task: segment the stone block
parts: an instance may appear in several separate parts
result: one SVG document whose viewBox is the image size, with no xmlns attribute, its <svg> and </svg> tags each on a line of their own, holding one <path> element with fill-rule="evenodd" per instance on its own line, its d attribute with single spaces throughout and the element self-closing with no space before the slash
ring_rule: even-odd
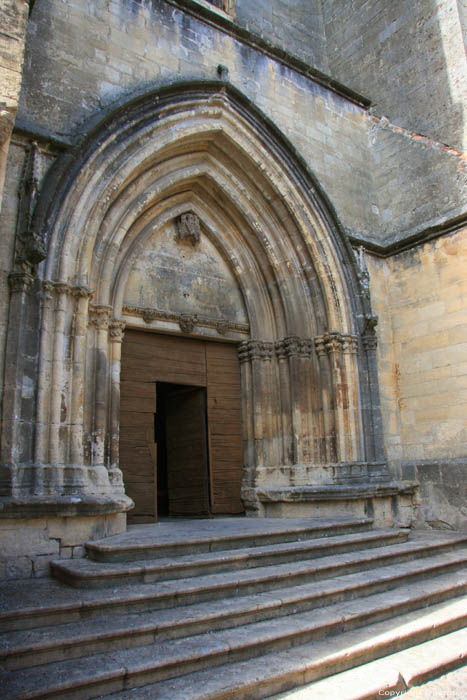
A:
<svg viewBox="0 0 467 700">
<path fill-rule="evenodd" d="M 50 562 L 54 557 L 47 555 L 40 555 L 32 558 L 32 574 L 33 578 L 39 578 L 49 576 L 50 572 Z"/>
<path fill-rule="evenodd" d="M 122 533 L 126 531 L 127 521 L 127 513 L 117 513 L 105 516 L 105 526 L 106 536 L 110 536 Z"/>
<path fill-rule="evenodd" d="M 467 325 L 458 325 L 451 329 L 449 333 L 449 339 L 450 343 L 455 344 L 463 344 L 463 348 L 467 347 L 466 346 L 467 340 Z"/>
<path fill-rule="evenodd" d="M 82 545 L 89 540 L 102 538 L 106 536 L 106 527 L 105 516 L 97 516 L 93 517 L 76 517 L 52 518 L 48 520 L 47 526 L 50 537 L 56 538 L 60 540 L 61 546 L 71 546 Z"/>
<path fill-rule="evenodd" d="M 447 407 L 443 406 L 437 406 L 415 411 L 415 422 L 420 423 L 438 421 L 445 420 L 448 415 L 448 411 Z"/>
<path fill-rule="evenodd" d="M 0 550 L 4 556 L 8 556 L 12 557 L 25 555 L 34 556 L 45 554 L 59 554 L 59 544 L 58 539 L 49 538 L 49 532 L 43 526 L 43 521 L 39 521 L 37 525 L 32 521 L 28 521 L 26 525 L 16 520 L 12 520 L 8 522 L 10 527 L 1 526 L 0 531 Z"/>
</svg>

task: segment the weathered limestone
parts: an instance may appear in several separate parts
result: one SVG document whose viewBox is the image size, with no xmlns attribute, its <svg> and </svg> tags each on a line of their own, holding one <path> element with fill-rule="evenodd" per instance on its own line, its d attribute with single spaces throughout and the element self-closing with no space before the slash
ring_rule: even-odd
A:
<svg viewBox="0 0 467 700">
<path fill-rule="evenodd" d="M 466 230 L 464 229 L 385 259 L 367 256 L 371 277 L 372 297 L 375 311 L 383 320 L 379 332 L 378 360 L 387 456 L 402 477 L 419 480 L 421 501 L 420 522 L 430 526 L 458 529 L 467 526 L 466 487 L 467 415 L 466 411 L 467 365 L 467 289 L 465 280 L 466 258 Z"/>
<path fill-rule="evenodd" d="M 22 77 L 22 71 L 26 33 L 26 28 L 30 4 L 29 0 L 5 0 L 0 8 L 0 23 L 2 27 L 2 33 L 0 43 L 0 210 L 1 206 L 9 144 L 17 110 Z"/>
<path fill-rule="evenodd" d="M 303 185 L 309 175 L 291 155 L 287 160 L 266 123 L 260 123 L 234 90 L 214 82 L 177 89 L 134 101 L 105 121 L 70 167 L 65 157 L 58 192 L 53 169 L 44 183 L 32 227 L 49 238 L 48 254 L 42 270 L 42 313 L 34 353 L 38 359 L 36 420 L 27 424 L 34 433 L 34 454 L 17 454 L 18 433 L 26 423 L 18 379 L 7 385 L 5 395 L 16 408 L 4 402 L 4 429 L 5 511 L 53 501 L 67 513 L 71 503 L 77 514 L 121 512 L 129 507 L 118 463 L 120 345 L 125 324 L 139 328 L 177 320 L 179 332 L 202 337 L 215 331 L 227 339 L 249 338 L 240 344 L 245 440 L 244 502 L 251 515 L 264 512 L 256 491 L 264 486 L 335 485 L 356 467 L 362 484 L 390 480 L 376 447 L 381 443 L 377 387 L 365 341 L 368 300 L 359 293 L 357 263 L 316 189 Z M 9 327 L 12 348 L 9 359 L 19 376 L 26 374 L 22 359 L 15 357 L 30 303 L 24 281 L 10 298 L 17 322 Z M 211 297 L 199 283 L 200 273 L 216 279 L 217 304 L 211 326 L 199 322 L 195 309 L 209 308 Z M 177 273 L 176 256 L 188 256 L 188 267 L 170 294 L 167 290 L 167 273 L 173 286 Z M 185 293 L 195 299 L 186 303 L 176 288 L 187 284 L 188 269 L 196 274 Z M 28 276 L 29 284 L 37 285 L 34 265 Z M 144 305 L 142 314 L 130 303 L 140 300 Z M 180 215 L 185 222 L 181 238 Z"/>
<path fill-rule="evenodd" d="M 428 524 L 433 527 L 465 527 L 465 490 L 464 299 L 461 268 L 467 170 L 461 131 L 465 88 L 459 14 L 454 0 L 437 0 L 425 8 L 375 2 L 353 17 L 342 0 L 309 1 L 306 11 L 283 2 L 185 0 L 74 2 L 51 0 L 35 3 L 29 20 L 23 76 L 21 70 L 27 7 L 21 0 L 6 0 L 0 14 L 5 16 L 5 71 L 12 102 L 0 99 L 0 139 L 10 146 L 0 237 L 0 363 L 1 407 L 0 514 L 23 521 L 57 518 L 55 530 L 70 528 L 72 518 L 88 518 L 88 536 L 93 538 L 109 517 L 121 529 L 130 504 L 119 467 L 120 353 L 125 327 L 238 344 L 241 364 L 244 465 L 243 497 L 248 515 L 372 513 L 380 523 Z M 39 538 L 31 533 L 39 557 L 57 545 L 48 525 Z M 426 46 L 406 54 L 400 50 L 410 36 L 427 38 Z M 14 136 L 9 138 L 22 78 L 22 90 Z M 336 76 L 365 93 L 365 98 L 335 80 Z M 421 58 L 424 50 L 433 59 L 428 70 Z M 378 102 L 370 111 L 367 95 Z"/>
<path fill-rule="evenodd" d="M 0 579 L 39 577 L 50 575 L 49 565 L 51 560 L 57 557 L 64 558 L 80 558 L 85 556 L 84 542 L 121 533 L 126 530 L 126 515 L 121 513 L 87 517 L 83 516 L 54 517 L 53 508 L 43 509 L 44 517 L 33 517 L 37 514 L 31 509 L 31 518 L 20 518 L 16 517 L 0 519 L 0 539 L 3 546 L 0 561 Z"/>
<path fill-rule="evenodd" d="M 303 696 L 299 686 L 357 667 L 371 669 L 374 659 L 391 664 L 393 652 L 410 650 L 416 662 L 418 650 L 425 658 L 424 668 L 417 662 L 410 677 L 405 668 L 404 677 L 422 681 L 427 674 L 463 664 L 466 656 L 467 533 L 415 533 L 395 528 L 372 530 L 369 518 L 328 518 L 287 520 L 223 518 L 212 520 L 181 520 L 134 528 L 126 534 L 87 544 L 89 559 L 53 561 L 52 570 L 61 583 L 52 580 L 5 583 L 0 588 L 0 656 L 2 663 L 0 682 L 5 700 L 44 695 L 78 695 L 82 697 L 165 698 L 184 700 L 260 699 L 294 687 L 302 697 L 315 697 L 305 685 Z M 422 643 L 435 639 L 441 654 L 427 662 Z M 384 691 L 388 676 L 372 678 L 373 692 Z"/>
</svg>

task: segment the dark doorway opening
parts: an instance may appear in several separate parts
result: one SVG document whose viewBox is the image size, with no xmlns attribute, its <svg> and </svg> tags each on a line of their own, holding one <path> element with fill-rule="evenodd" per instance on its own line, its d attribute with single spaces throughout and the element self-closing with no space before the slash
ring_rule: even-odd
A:
<svg viewBox="0 0 467 700">
<path fill-rule="evenodd" d="M 157 510 L 159 517 L 168 516 L 209 516 L 211 512 L 210 495 L 206 388 L 162 382 L 156 382 L 157 410 L 155 420 L 155 441 L 157 445 Z"/>
</svg>

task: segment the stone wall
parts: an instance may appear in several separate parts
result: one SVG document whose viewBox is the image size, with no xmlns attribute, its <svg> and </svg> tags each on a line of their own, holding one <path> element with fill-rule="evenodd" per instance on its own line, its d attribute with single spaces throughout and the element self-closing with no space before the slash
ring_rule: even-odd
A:
<svg viewBox="0 0 467 700">
<path fill-rule="evenodd" d="M 99 517 L 61 517 L 45 516 L 41 518 L 9 519 L 0 519 L 0 539 L 1 543 L 0 560 L 0 580 L 20 578 L 38 578 L 49 575 L 50 561 L 57 558 L 68 559 L 85 557 L 84 541 L 103 538 L 124 531 L 126 524 L 125 514 L 114 514 Z"/>
<path fill-rule="evenodd" d="M 15 139 L 9 153 L 9 172 L 1 218 L 0 296 L 8 300 L 7 280 L 15 253 L 15 237 L 28 233 L 27 223 L 48 167 L 62 150 L 69 151 L 108 114 L 138 94 L 151 94 L 180 82 L 199 86 L 205 81 L 229 82 L 250 103 L 250 122 L 265 124 L 256 109 L 289 139 L 298 161 L 305 161 L 349 236 L 381 248 L 465 215 L 467 161 L 462 149 L 465 89 L 459 28 L 461 21 L 456 0 L 426 0 L 422 3 L 313 0 L 306 4 L 297 0 L 236 0 L 232 18 L 223 18 L 197 0 L 42 0 L 36 2 L 28 26 L 26 57 Z M 379 315 L 379 361 L 387 450 L 394 476 L 421 480 L 421 520 L 434 526 L 465 527 L 466 386 L 466 339 L 465 239 L 460 231 L 385 258 L 368 254 L 374 312 Z M 39 575 L 46 558 L 56 554 L 79 556 L 80 537 L 54 544 L 56 532 L 66 532 L 66 524 L 57 521 L 23 522 L 39 560 L 23 560 L 23 569 Z M 0 13 L 8 11 L 17 23 L 8 40 L 16 57 L 4 74 L 13 75 L 16 94 L 20 86 L 21 28 L 26 22 L 25 2 L 7 0 Z M 140 292 L 146 288 L 151 255 L 133 271 L 128 290 L 127 305 L 147 305 Z M 31 426 L 34 421 L 35 357 L 28 357 L 22 383 Z M 247 150 L 250 165 L 237 164 L 252 181 L 248 193 L 258 186 L 258 173 L 272 167 Z M 375 101 L 369 113 L 365 101 L 299 62 L 304 61 Z M 8 307 L 0 305 L 0 375 L 2 379 Z M 4 526 L 5 541 L 12 543 L 13 521 Z M 227 289 L 232 281 L 222 271 L 223 286 Z M 322 252 L 330 240 L 324 236 L 319 242 Z M 256 362 L 255 348 L 250 348 L 251 362 Z"/>
<path fill-rule="evenodd" d="M 182 11 L 198 6 L 193 0 L 142 2 L 113 0 L 75 4 L 44 0 L 35 6 L 29 28 L 26 65 L 20 111 L 20 122 L 71 141 L 106 111 L 135 93 L 151 90 L 178 81 L 217 78 L 219 64 L 229 69 L 225 77 L 254 103 L 287 135 L 312 170 L 329 197 L 345 229 L 354 237 L 385 244 L 463 213 L 467 187 L 466 158 L 455 146 L 463 129 L 463 116 L 445 91 L 457 89 L 459 105 L 464 93 L 461 54 L 453 53 L 444 73 L 437 70 L 429 89 L 415 91 L 408 105 L 403 80 L 397 79 L 407 31 L 420 32 L 409 56 L 416 76 L 426 81 L 434 55 L 441 61 L 444 33 L 424 37 L 433 25 L 436 8 L 431 1 L 407 17 L 398 4 L 371 3 L 376 25 L 364 23 L 367 9 L 347 15 L 353 5 L 335 0 L 323 4 L 329 55 L 333 58 L 328 67 L 320 44 L 324 35 L 317 2 L 304 18 L 297 19 L 297 3 L 279 1 L 264 3 L 238 0 L 231 25 L 216 28 L 217 14 L 198 16 Z M 376 112 L 388 114 L 389 120 L 376 117 L 316 83 L 279 56 L 282 49 L 306 60 L 374 100 Z M 434 125 L 442 122 L 447 114 L 451 120 L 442 134 L 419 123 L 419 118 L 427 113 L 426 96 L 430 91 L 436 96 L 428 99 Z M 397 13 L 409 22 L 384 38 Z M 444 21 L 445 4 L 441 3 L 438 23 Z M 276 59 L 267 49 L 269 44 L 279 49 Z M 380 92 L 398 110 L 380 102 Z M 254 36 L 264 37 L 265 46 L 254 44 Z M 351 69 L 358 76 L 359 84 L 352 80 Z M 382 71 L 383 60 L 389 67 Z M 447 12 L 452 24 L 454 15 Z"/>
<path fill-rule="evenodd" d="M 378 220 L 377 229 L 366 239 L 385 246 L 426 233 L 428 229 L 447 225 L 457 218 L 466 216 L 467 186 L 467 154 L 391 123 L 385 118 L 370 116 L 369 138 L 374 161 L 373 174 L 373 211 Z"/>
<path fill-rule="evenodd" d="M 105 112 L 138 92 L 143 93 L 179 81 L 217 79 L 219 64 L 228 68 L 228 80 L 258 107 L 283 131 L 307 162 L 348 227 L 367 234 L 375 228 L 370 206 L 371 173 L 368 164 L 367 114 L 365 110 L 251 46 L 161 0 L 140 3 L 117 0 L 83 3 L 64 3 L 57 0 L 43 0 L 35 6 L 30 20 L 20 115 L 21 122 L 65 139 L 73 139 L 89 126 L 92 119 L 101 119 Z M 237 13 L 252 14 L 251 4 L 237 5 Z"/>
<path fill-rule="evenodd" d="M 459 528 L 467 527 L 467 356 L 467 283 L 465 273 L 467 262 L 467 228 L 384 259 L 367 256 L 371 280 L 373 309 L 379 316 L 379 366 L 386 448 L 391 467 L 396 476 L 419 479 L 421 486 L 421 519 L 435 526 Z"/>
<path fill-rule="evenodd" d="M 291 0 L 236 0 L 235 9 L 235 20 L 241 26 L 261 36 L 268 41 L 323 72 L 328 73 L 328 61 L 325 40 L 321 0 Z"/>
<path fill-rule="evenodd" d="M 354 0 L 322 0 L 329 61 L 329 71 L 338 80 L 371 98 L 376 113 L 386 115 L 390 121 L 402 127 L 458 149 L 465 149 L 465 115 L 467 92 L 467 60 L 463 43 L 462 26 L 457 0 L 424 0 L 420 2 L 407 2 L 403 0 Z"/>
<path fill-rule="evenodd" d="M 462 38 L 462 26 L 456 0 L 426 0 L 417 3 L 357 0 L 351 3 L 346 0 L 322 0 L 330 75 L 371 99 L 370 138 L 373 153 L 374 197 L 372 205 L 379 222 L 371 240 L 386 244 L 464 214 L 467 189 L 465 146 L 466 142 L 467 60 Z"/>
<path fill-rule="evenodd" d="M 10 134 L 13 126 L 17 108 L 21 82 L 26 27 L 30 3 L 26 0 L 4 0 L 0 6 L 0 25 L 2 29 L 0 36 L 0 210 Z"/>
<path fill-rule="evenodd" d="M 228 79 L 255 104 L 285 133 L 313 171 L 348 229 L 368 237 L 376 227 L 371 207 L 371 173 L 368 167 L 368 117 L 365 110 L 250 46 L 163 1 L 138 3 L 130 1 L 108 0 L 101 2 L 77 3 L 42 0 L 34 6 L 29 24 L 22 92 L 18 118 L 19 128 L 32 133 L 43 149 L 51 140 L 66 146 L 77 139 L 107 112 L 136 93 L 141 93 L 179 81 L 216 79 L 218 64 L 226 65 L 229 71 Z M 18 210 L 18 197 L 22 184 L 24 158 L 31 146 L 27 139 L 21 141 L 11 154 L 8 190 L 5 194 L 5 211 L 0 219 L 5 268 L 1 282 L 3 288 L 2 297 L 7 300 L 7 276 L 11 262 Z M 236 5 L 245 25 L 253 15 L 252 4 Z M 3 350 L 7 308 L 0 319 L 1 346 Z M 48 160 L 57 152 L 52 145 Z M 36 184 L 40 192 L 40 177 Z"/>
</svg>

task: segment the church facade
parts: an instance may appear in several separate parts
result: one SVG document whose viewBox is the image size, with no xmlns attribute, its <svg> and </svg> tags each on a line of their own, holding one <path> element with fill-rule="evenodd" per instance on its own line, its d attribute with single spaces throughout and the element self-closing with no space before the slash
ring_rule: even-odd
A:
<svg viewBox="0 0 467 700">
<path fill-rule="evenodd" d="M 1 59 L 1 262 L 0 353 L 2 409 L 0 477 L 0 531 L 3 579 L 45 575 L 51 558 L 83 556 L 85 541 L 123 532 L 129 523 L 153 522 L 166 515 L 271 517 L 366 515 L 382 526 L 465 529 L 467 525 L 467 288 L 465 111 L 467 87 L 463 9 L 456 0 L 416 2 L 317 0 L 308 3 L 187 0 L 8 0 L 0 11 L 6 31 Z"/>
</svg>

